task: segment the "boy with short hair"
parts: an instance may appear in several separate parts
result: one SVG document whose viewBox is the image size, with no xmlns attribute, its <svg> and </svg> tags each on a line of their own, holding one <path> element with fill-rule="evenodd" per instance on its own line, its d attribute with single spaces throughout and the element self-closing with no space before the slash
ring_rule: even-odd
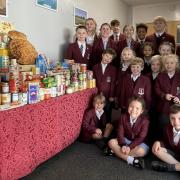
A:
<svg viewBox="0 0 180 180">
<path fill-rule="evenodd" d="M 68 59 L 70 63 L 72 59 L 76 63 L 88 64 L 87 65 L 89 70 L 90 65 L 90 61 L 89 61 L 92 50 L 92 47 L 86 43 L 87 32 L 87 28 L 84 26 L 81 25 L 76 28 L 76 35 L 77 41 L 73 43 L 69 44 L 68 48 L 66 52 L 65 59 Z"/>
<path fill-rule="evenodd" d="M 157 171 L 180 171 L 180 105 L 176 104 L 175 104 L 170 107 L 170 112 L 169 116 L 170 120 L 170 124 L 167 125 L 164 132 L 163 141 L 156 141 L 153 146 L 152 149 L 153 154 L 163 161 L 164 162 L 154 161 L 152 163 L 152 168 Z"/>
<path fill-rule="evenodd" d="M 116 56 L 116 52 L 112 49 L 111 48 L 107 48 L 104 52 L 103 50 L 101 63 L 98 64 L 93 67 L 93 73 L 95 80 L 96 78 L 96 83 L 99 93 L 102 93 L 106 98 L 106 103 L 105 110 L 107 111 L 107 115 L 108 119 L 111 119 L 112 103 L 114 102 L 115 92 L 115 87 L 117 72 L 116 68 L 110 64 L 115 56 Z"/>
</svg>

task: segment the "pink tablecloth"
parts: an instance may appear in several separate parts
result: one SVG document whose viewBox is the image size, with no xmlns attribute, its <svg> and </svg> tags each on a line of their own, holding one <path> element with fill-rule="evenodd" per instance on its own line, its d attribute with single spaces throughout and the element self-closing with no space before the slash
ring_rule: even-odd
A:
<svg viewBox="0 0 180 180">
<path fill-rule="evenodd" d="M 96 93 L 96 89 L 90 89 L 79 92 L 50 99 L 36 104 L 23 106 L 18 108 L 0 112 L 0 180 L 8 180 L 17 179 L 26 175 L 30 173 L 40 164 L 56 154 L 75 141 L 79 134 L 83 115 L 84 111 L 88 106 L 91 96 Z"/>
</svg>

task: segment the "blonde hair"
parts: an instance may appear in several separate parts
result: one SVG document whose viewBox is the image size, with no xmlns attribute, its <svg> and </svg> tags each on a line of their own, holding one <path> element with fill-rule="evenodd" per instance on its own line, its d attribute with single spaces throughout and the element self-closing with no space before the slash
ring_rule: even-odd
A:
<svg viewBox="0 0 180 180">
<path fill-rule="evenodd" d="M 134 57 L 131 62 L 131 66 L 134 65 L 141 65 L 142 69 L 144 68 L 144 63 L 143 59 L 138 57 Z"/>
<path fill-rule="evenodd" d="M 162 57 L 163 65 L 163 70 L 165 70 L 165 62 L 169 59 L 174 59 L 174 60 L 176 64 L 176 69 L 179 70 L 179 59 L 177 55 L 173 54 L 170 54 Z"/>
<path fill-rule="evenodd" d="M 165 25 L 167 25 L 167 21 L 166 21 L 165 17 L 161 16 L 156 16 L 153 21 L 153 25 L 154 23 L 155 25 L 156 21 L 163 21 Z"/>
<path fill-rule="evenodd" d="M 151 64 L 155 61 L 158 61 L 160 64 L 160 73 L 162 71 L 163 65 L 162 56 L 158 55 L 154 55 L 154 57 L 153 55 L 150 62 Z"/>
<path fill-rule="evenodd" d="M 86 23 L 89 21 L 93 21 L 94 25 L 95 23 L 95 28 L 94 32 L 96 32 L 97 27 L 97 23 L 96 23 L 95 19 L 91 18 L 89 18 L 85 20 L 85 25 L 86 27 Z"/>
<path fill-rule="evenodd" d="M 105 100 L 106 102 L 105 96 L 103 94 L 100 94 L 96 95 L 93 99 L 93 105 L 95 105 L 95 104 L 98 100 L 103 104 L 105 105 Z"/>
<path fill-rule="evenodd" d="M 128 51 L 132 52 L 132 56 L 133 54 L 132 58 L 136 57 L 136 55 L 135 51 L 134 51 L 130 48 L 128 47 L 126 47 L 122 50 L 121 55 L 121 63 L 123 63 L 122 60 L 123 62 L 122 53 L 123 55 L 124 51 Z"/>
</svg>

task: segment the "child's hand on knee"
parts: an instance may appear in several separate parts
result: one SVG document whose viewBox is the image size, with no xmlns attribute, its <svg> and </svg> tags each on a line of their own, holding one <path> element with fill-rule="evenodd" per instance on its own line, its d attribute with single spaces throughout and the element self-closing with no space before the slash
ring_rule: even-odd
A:
<svg viewBox="0 0 180 180">
<path fill-rule="evenodd" d="M 128 155 L 130 152 L 130 148 L 127 146 L 122 146 L 122 148 L 121 149 L 123 154 Z"/>
<path fill-rule="evenodd" d="M 102 135 L 102 133 L 101 129 L 97 128 L 95 131 L 96 134 L 101 135 Z"/>
<path fill-rule="evenodd" d="M 159 149 L 160 151 L 161 145 L 159 141 L 156 141 L 153 145 L 152 150 L 154 153 L 158 153 Z"/>
</svg>

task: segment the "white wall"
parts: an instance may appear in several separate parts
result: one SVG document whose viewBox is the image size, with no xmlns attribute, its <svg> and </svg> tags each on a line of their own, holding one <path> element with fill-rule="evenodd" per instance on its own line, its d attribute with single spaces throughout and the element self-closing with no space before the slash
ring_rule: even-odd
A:
<svg viewBox="0 0 180 180">
<path fill-rule="evenodd" d="M 152 22 L 155 16 L 163 16 L 168 20 L 180 20 L 180 2 L 178 1 L 175 3 L 170 3 L 154 4 L 150 5 L 136 6 L 132 8 L 132 18 L 133 16 L 132 22 L 134 25 L 141 22 L 146 22 L 144 23 Z"/>
<path fill-rule="evenodd" d="M 61 60 L 63 55 L 64 49 L 66 50 L 67 42 L 72 40 L 72 36 L 74 33 L 74 23 L 73 14 L 74 6 L 81 8 L 88 11 L 89 17 L 92 17 L 96 19 L 99 26 L 102 22 L 108 22 L 113 19 L 116 18 L 120 19 L 123 26 L 128 19 L 128 7 L 123 3 L 119 0 L 65 0 L 58 0 L 59 5 L 58 12 L 51 11 L 40 7 L 35 5 L 35 0 L 8 0 L 8 9 L 9 13 L 7 18 L 0 17 L 0 21 L 7 21 L 13 23 L 18 31 L 24 32 L 28 37 L 30 41 L 40 53 L 45 53 L 49 57 L 55 61 Z"/>
</svg>

